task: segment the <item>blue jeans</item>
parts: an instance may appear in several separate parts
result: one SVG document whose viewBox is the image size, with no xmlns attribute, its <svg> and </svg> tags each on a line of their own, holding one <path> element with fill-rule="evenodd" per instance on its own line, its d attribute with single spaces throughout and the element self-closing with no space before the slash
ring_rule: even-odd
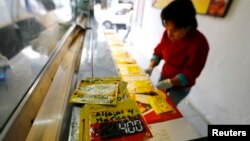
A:
<svg viewBox="0 0 250 141">
<path fill-rule="evenodd" d="M 176 106 L 189 94 L 191 88 L 180 89 L 176 88 L 171 88 L 168 92 L 168 96 L 169 96 Z"/>
</svg>

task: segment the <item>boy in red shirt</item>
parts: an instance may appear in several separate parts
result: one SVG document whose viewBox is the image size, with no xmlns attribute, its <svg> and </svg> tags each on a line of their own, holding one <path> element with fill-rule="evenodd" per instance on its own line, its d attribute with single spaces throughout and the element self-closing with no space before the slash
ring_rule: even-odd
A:
<svg viewBox="0 0 250 141">
<path fill-rule="evenodd" d="M 164 32 L 161 40 L 154 50 L 153 56 L 150 63 L 149 67 L 145 70 L 150 76 L 152 72 L 154 67 L 157 66 L 162 59 L 166 62 L 165 63 L 162 68 L 161 77 L 156 87 L 164 91 L 168 92 L 170 97 L 177 106 L 181 100 L 186 97 L 189 92 L 191 88 L 195 83 L 196 79 L 200 74 L 205 65 L 209 49 L 209 46 L 206 38 L 201 32 L 197 30 L 196 12 L 192 3 L 190 0 L 174 0 L 162 10 L 161 15 L 162 24 L 166 28 Z"/>
</svg>

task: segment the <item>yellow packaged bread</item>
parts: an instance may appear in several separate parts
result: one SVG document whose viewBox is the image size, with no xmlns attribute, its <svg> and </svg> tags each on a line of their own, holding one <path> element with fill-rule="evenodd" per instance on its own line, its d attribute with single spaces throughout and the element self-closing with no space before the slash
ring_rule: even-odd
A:
<svg viewBox="0 0 250 141">
<path fill-rule="evenodd" d="M 154 87 L 150 80 L 148 75 L 146 74 L 142 75 L 132 75 L 122 76 L 122 79 L 127 82 L 128 82 L 128 86 L 127 87 L 129 94 L 139 93 L 144 94 L 150 94 L 150 92 L 154 90 Z"/>
<path fill-rule="evenodd" d="M 118 64 L 118 68 L 121 75 L 121 76 L 132 75 L 146 75 L 146 73 L 142 70 L 140 66 L 136 64 Z"/>
<path fill-rule="evenodd" d="M 157 92 L 158 95 L 148 97 L 148 101 L 155 112 L 157 114 L 159 114 L 172 111 L 174 110 L 172 106 L 171 105 L 167 103 L 166 98 L 166 94 L 159 90 Z"/>
<path fill-rule="evenodd" d="M 136 62 L 128 52 L 126 49 L 122 48 L 114 48 L 113 47 L 112 52 L 113 57 L 117 64 L 135 64 Z"/>
<path fill-rule="evenodd" d="M 115 80 L 106 80 L 106 81 L 99 79 L 92 79 L 94 80 L 88 79 L 90 80 L 87 79 L 83 80 L 82 80 L 78 86 L 73 93 L 73 94 L 70 99 L 70 102 L 73 103 L 85 104 L 86 103 L 99 104 L 116 105 L 117 101 L 118 92 L 119 88 L 119 80 L 113 79 Z"/>
</svg>

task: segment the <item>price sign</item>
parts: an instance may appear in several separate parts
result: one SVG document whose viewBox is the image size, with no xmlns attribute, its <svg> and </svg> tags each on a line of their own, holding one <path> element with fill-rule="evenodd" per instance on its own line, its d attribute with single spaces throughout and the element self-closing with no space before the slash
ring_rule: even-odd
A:
<svg viewBox="0 0 250 141">
<path fill-rule="evenodd" d="M 116 106 L 108 106 L 92 104 L 86 105 L 83 108 L 81 115 L 82 119 L 84 119 L 84 127 L 83 134 L 81 139 L 85 140 L 94 141 L 100 141 L 104 140 L 113 141 L 135 141 L 141 141 L 147 139 L 152 138 L 152 133 L 151 133 L 147 124 L 144 118 L 141 114 L 136 104 L 136 101 L 129 99 L 122 101 L 118 102 Z"/>
<path fill-rule="evenodd" d="M 142 123 L 138 118 L 137 120 L 129 121 L 123 121 L 107 123 L 101 124 L 99 127 L 99 134 L 101 139 L 104 140 L 116 138 L 120 138 L 131 135 L 139 133 L 145 131 L 145 129 Z"/>
<path fill-rule="evenodd" d="M 94 122 L 90 123 L 90 132 L 89 130 L 90 136 L 90 140 L 92 141 L 107 140 L 111 140 L 113 139 L 117 141 L 117 139 L 122 139 L 120 140 L 129 139 L 136 139 L 140 140 L 144 138 L 149 130 L 148 129 L 145 122 L 142 117 L 138 114 L 136 114 L 140 111 L 131 110 L 126 111 L 119 111 L 105 112 L 107 113 L 102 112 L 93 114 L 91 114 L 92 119 L 95 115 L 96 121 L 97 122 Z M 109 120 L 103 118 L 104 116 L 111 117 L 116 117 L 116 119 L 112 119 L 112 121 L 109 117 Z M 128 115 L 129 111 L 133 113 L 133 114 Z M 118 115 L 122 115 L 123 116 L 118 116 Z M 100 118 L 98 120 L 97 116 L 98 117 Z M 149 133 L 151 136 L 150 132 Z"/>
</svg>

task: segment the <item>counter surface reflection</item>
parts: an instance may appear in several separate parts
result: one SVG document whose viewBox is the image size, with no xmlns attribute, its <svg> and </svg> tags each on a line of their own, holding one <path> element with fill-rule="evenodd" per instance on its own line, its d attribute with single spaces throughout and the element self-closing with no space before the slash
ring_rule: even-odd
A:
<svg viewBox="0 0 250 141">
<path fill-rule="evenodd" d="M 62 14 L 66 15 L 65 16 L 63 20 L 57 19 L 63 16 L 55 16 L 61 13 L 56 10 L 43 16 L 35 17 L 30 17 L 9 25 L 0 28 L 0 39 L 1 37 L 0 46 L 0 52 L 9 59 L 10 69 L 7 70 L 6 75 L 6 79 L 0 82 L 0 130 L 1 132 L 9 119 L 15 111 L 21 102 L 25 97 L 35 80 L 36 80 L 55 50 L 58 43 L 69 27 L 71 25 L 66 25 L 60 24 L 62 21 L 65 22 L 65 17 L 69 19 L 72 17 L 67 17 L 67 12 Z"/>
</svg>

